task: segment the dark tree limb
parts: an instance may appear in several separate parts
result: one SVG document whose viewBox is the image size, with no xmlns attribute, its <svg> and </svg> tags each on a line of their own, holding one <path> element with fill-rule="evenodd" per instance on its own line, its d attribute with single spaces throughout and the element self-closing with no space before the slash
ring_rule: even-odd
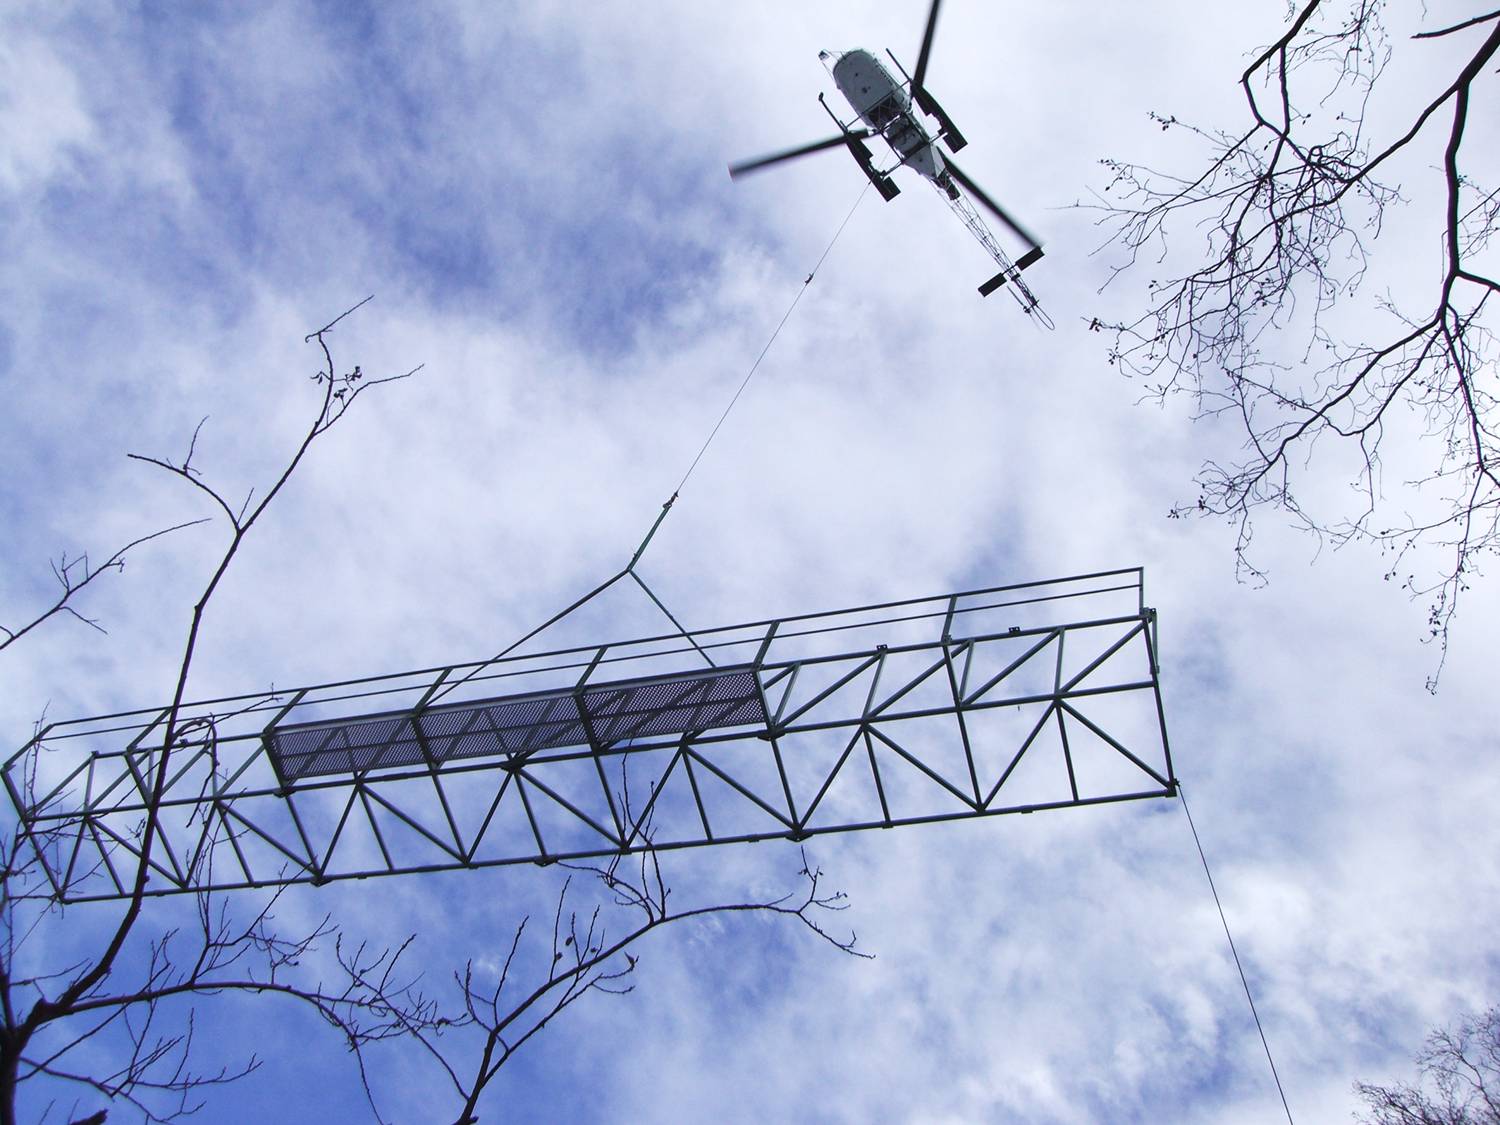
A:
<svg viewBox="0 0 1500 1125">
<path fill-rule="evenodd" d="M 503 968 L 493 989 L 476 987 L 472 962 L 458 978 L 464 1008 L 451 1024 L 481 1033 L 482 1045 L 465 1078 L 432 1040 L 422 1040 L 431 1055 L 438 1058 L 463 1101 L 454 1125 L 474 1125 L 480 1097 L 510 1059 L 565 1010 L 592 992 L 623 996 L 635 987 L 627 982 L 640 963 L 631 948 L 656 930 L 713 916 L 753 914 L 793 921 L 842 953 L 860 957 L 872 956 L 856 949 L 857 936 L 835 937 L 824 925 L 823 916 L 848 908 L 844 894 L 821 890 L 822 872 L 809 863 L 804 851 L 800 889 L 776 898 L 674 910 L 667 905 L 671 893 L 655 851 L 646 851 L 631 877 L 621 877 L 618 863 L 602 867 L 564 864 L 571 871 L 591 876 L 610 893 L 615 907 L 634 920 L 616 937 L 597 906 L 582 919 L 568 907 L 569 883 L 559 894 L 551 932 L 551 967 L 546 979 L 518 999 L 501 1002 L 526 925 L 525 919 L 517 928 Z"/>
<path fill-rule="evenodd" d="M 1494 62 L 1500 53 L 1500 9 L 1414 35 L 1409 52 L 1438 37 L 1468 36 L 1473 47 L 1437 93 L 1373 114 L 1371 97 L 1393 56 L 1379 0 L 1306 0 L 1278 40 L 1256 55 L 1239 79 L 1250 122 L 1240 133 L 1208 130 L 1156 113 L 1153 119 L 1192 138 L 1204 154 L 1204 171 L 1184 177 L 1117 160 L 1103 161 L 1114 177 L 1092 208 L 1127 256 L 1110 280 L 1153 263 L 1168 275 L 1149 282 L 1149 309 L 1134 320 L 1090 325 L 1114 333 L 1109 361 L 1143 383 L 1150 397 L 1188 394 L 1199 420 L 1218 419 L 1239 431 L 1241 448 L 1208 461 L 1197 476 L 1198 495 L 1169 514 L 1221 516 L 1236 529 L 1236 566 L 1245 578 L 1264 578 L 1250 554 L 1254 518 L 1269 507 L 1334 546 L 1360 539 L 1388 555 L 1386 575 L 1429 603 L 1429 634 L 1440 653 L 1434 688 L 1460 596 L 1484 559 L 1500 554 L 1500 408 L 1493 300 L 1500 286 L 1489 250 L 1500 216 L 1500 193 L 1482 188 L 1463 168 L 1471 122 L 1495 126 Z M 1360 293 L 1389 221 L 1400 208 L 1441 236 L 1439 268 L 1423 275 L 1429 302 Z M 1405 177 L 1437 177 L 1419 197 L 1384 181 L 1399 161 Z M 1207 237 L 1202 255 L 1179 255 L 1170 244 L 1185 229 Z M 1390 481 L 1384 466 L 1398 452 L 1418 468 Z M 1329 482 L 1346 484 L 1352 505 L 1326 495 Z M 1174 262 L 1192 266 L 1174 276 Z"/>
<path fill-rule="evenodd" d="M 72 604 L 76 596 L 102 574 L 123 570 L 127 554 L 136 547 L 179 530 L 205 523 L 207 519 L 198 519 L 170 526 L 132 540 L 112 553 L 105 562 L 96 566 L 91 565 L 88 554 L 70 559 L 64 552 L 50 567 L 62 591 L 53 604 L 28 622 L 14 629 L 0 625 L 0 650 L 4 649 L 59 613 L 65 613 L 101 633 L 107 632 L 96 619 L 85 616 Z"/>
<path fill-rule="evenodd" d="M 1483 1014 L 1463 1018 L 1455 1028 L 1432 1031 L 1417 1059 L 1421 1078 L 1414 1084 L 1400 1083 L 1388 1086 L 1356 1082 L 1355 1091 L 1367 1107 L 1368 1114 L 1359 1119 L 1367 1125 L 1500 1125 L 1500 1008 L 1492 1008 Z"/>
<path fill-rule="evenodd" d="M 159 457 L 136 457 L 179 476 L 208 497 L 228 523 L 229 539 L 192 608 L 158 745 L 141 749 L 150 787 L 147 808 L 135 842 L 130 898 L 97 953 L 65 968 L 15 977 L 17 958 L 45 921 L 57 922 L 61 904 L 46 902 L 30 920 L 21 916 L 25 883 L 35 878 L 38 849 L 61 846 L 63 841 L 17 827 L 0 853 L 0 920 L 4 926 L 0 978 L 0 1125 L 14 1125 L 19 1084 L 40 1075 L 80 1084 L 139 1109 L 148 1121 L 167 1121 L 196 1110 L 194 1091 L 245 1076 L 260 1064 L 253 1056 L 245 1065 L 204 1072 L 191 1068 L 195 1002 L 224 993 L 281 995 L 306 1004 L 347 1035 L 358 1037 L 370 1016 L 353 986 L 328 989 L 291 971 L 334 932 L 326 920 L 310 932 L 289 940 L 274 930 L 271 899 L 242 924 L 211 894 L 200 895 L 197 930 L 191 948 L 176 930 L 153 936 L 140 927 L 147 881 L 154 863 L 162 798 L 176 753 L 214 748 L 218 733 L 212 720 L 183 723 L 179 718 L 207 610 L 243 543 L 304 460 L 314 442 L 342 417 L 362 390 L 416 374 L 365 380 L 359 366 L 340 376 L 326 336 L 353 308 L 306 338 L 318 345 L 325 368 L 314 377 L 322 392 L 303 435 L 267 490 L 234 506 L 193 465 L 204 422 L 198 424 L 180 463 Z M 60 611 L 79 615 L 69 602 L 100 574 L 120 568 L 131 548 L 190 524 L 181 524 L 128 543 L 99 567 L 65 557 L 53 570 L 64 590 L 58 602 L 23 628 L 4 630 L 1 649 Z M 93 1051 L 124 1052 L 113 1072 L 81 1072 L 67 1062 L 87 1044 Z M 44 745 L 40 733 L 23 774 L 27 799 L 35 799 L 36 760 Z M 183 1015 L 168 1009 L 182 1001 L 188 1005 Z M 383 954 L 394 965 L 400 951 Z M 212 862 L 211 854 L 189 862 Z"/>
<path fill-rule="evenodd" d="M 599 867 L 560 865 L 568 873 L 551 916 L 550 938 L 521 919 L 497 975 L 470 960 L 442 997 L 427 992 L 420 973 L 409 971 L 415 936 L 391 948 L 348 940 L 328 917 L 290 937 L 275 922 L 280 892 L 248 908 L 207 891 L 197 896 L 195 915 L 176 930 L 148 926 L 145 889 L 152 867 L 212 865 L 221 847 L 238 847 L 230 818 L 205 811 L 205 844 L 192 856 L 171 855 L 158 832 L 168 777 L 204 754 L 215 771 L 221 714 L 187 720 L 180 713 L 208 608 L 243 544 L 317 439 L 343 416 L 363 390 L 416 373 L 367 380 L 359 366 L 339 375 L 327 337 L 353 308 L 306 338 L 322 352 L 317 408 L 294 451 L 269 487 L 234 504 L 196 465 L 201 422 L 181 459 L 137 457 L 182 479 L 207 497 L 228 528 L 228 541 L 191 609 L 171 699 L 158 731 L 130 765 L 148 799 L 141 823 L 115 853 L 131 857 L 117 875 L 102 842 L 99 853 L 130 897 L 94 953 L 84 959 L 17 974 L 17 957 L 45 945 L 45 923 L 60 924 L 63 906 L 44 900 L 34 918 L 23 917 L 40 900 L 24 891 L 42 879 L 38 856 L 67 850 L 63 829 L 31 832 L 20 827 L 0 845 L 0 1125 L 14 1125 L 18 1087 L 34 1079 L 71 1085 L 137 1111 L 149 1122 L 172 1121 L 195 1113 L 209 1087 L 240 1080 L 262 1065 L 256 1054 L 236 1064 L 200 1066 L 193 1061 L 197 1013 L 214 997 L 267 998 L 316 1015 L 349 1048 L 374 1117 L 379 1122 L 377 1051 L 407 1046 L 432 1063 L 460 1121 L 472 1123 L 481 1097 L 519 1050 L 585 996 L 628 994 L 639 958 L 632 946 L 657 930 L 714 916 L 756 915 L 800 926 L 841 952 L 865 957 L 826 923 L 847 905 L 842 894 L 827 891 L 804 853 L 797 888 L 780 897 L 679 907 L 653 850 Z M 44 752 L 45 728 L 40 724 L 21 777 L 26 799 L 36 800 L 37 756 Z M 650 816 L 630 817 L 628 776 L 618 797 L 640 840 L 650 841 Z"/>
</svg>

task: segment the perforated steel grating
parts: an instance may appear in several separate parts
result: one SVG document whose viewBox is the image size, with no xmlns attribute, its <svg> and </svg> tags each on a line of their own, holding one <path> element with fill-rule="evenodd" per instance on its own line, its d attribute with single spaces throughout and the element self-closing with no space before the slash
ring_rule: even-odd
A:
<svg viewBox="0 0 1500 1125">
<path fill-rule="evenodd" d="M 579 692 L 568 690 L 436 706 L 426 710 L 274 726 L 265 731 L 266 744 L 281 779 L 288 783 L 304 778 L 491 756 L 518 756 L 544 749 L 590 744 L 590 727 L 596 744 L 607 745 L 637 739 L 767 722 L 754 669 L 739 668 L 592 685 Z"/>
<path fill-rule="evenodd" d="M 766 717 L 753 670 L 596 686 L 584 692 L 584 706 L 597 738 L 601 743 L 765 722 Z"/>
</svg>

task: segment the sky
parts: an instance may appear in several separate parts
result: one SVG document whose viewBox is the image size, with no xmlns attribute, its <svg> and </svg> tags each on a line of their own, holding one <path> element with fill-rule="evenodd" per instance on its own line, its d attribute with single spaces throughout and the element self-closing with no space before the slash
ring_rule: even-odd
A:
<svg viewBox="0 0 1500 1125">
<path fill-rule="evenodd" d="M 1088 321 L 1144 309 L 1146 272 L 1105 284 L 1118 257 L 1076 202 L 1103 188 L 1107 155 L 1191 168 L 1192 146 L 1147 111 L 1235 123 L 1238 71 L 1280 29 L 1284 4 L 1095 6 L 946 3 L 928 82 L 970 141 L 963 168 L 1042 237 L 1048 256 L 1027 276 L 1058 328 L 1042 332 L 1003 295 L 979 299 L 989 262 L 931 191 L 913 180 L 887 205 L 837 152 L 731 184 L 727 163 L 827 134 L 819 49 L 890 48 L 912 66 L 924 4 L 495 5 L 8 5 L 0 21 L 0 504 L 0 622 L 15 623 L 53 594 L 50 564 L 212 513 L 201 495 L 127 453 L 180 457 L 201 419 L 194 463 L 231 497 L 266 484 L 314 407 L 319 356 L 303 337 L 373 293 L 331 337 L 339 365 L 417 376 L 372 392 L 319 444 L 249 541 L 211 607 L 188 694 L 202 697 L 482 659 L 623 567 L 852 206 L 854 214 L 652 544 L 642 570 L 680 619 L 697 627 L 1142 564 L 1160 622 L 1162 682 L 1174 755 L 1296 1120 L 1348 1120 L 1354 1081 L 1406 1078 L 1425 1030 L 1500 997 L 1500 821 L 1492 647 L 1500 594 L 1476 580 L 1434 696 L 1424 617 L 1365 546 L 1331 549 L 1267 516 L 1256 529 L 1264 586 L 1237 581 L 1231 528 L 1167 516 L 1227 434 L 1122 379 Z M 874 960 L 852 960 L 788 927 L 721 921 L 649 938 L 631 996 L 588 998 L 522 1051 L 481 1104 L 481 1119 L 1262 1123 L 1282 1111 L 1181 807 L 1162 801 L 818 839 L 808 853 L 852 904 L 840 918 Z M 0 656 L 0 731 L 19 749 L 36 721 L 155 705 L 168 699 L 191 604 L 226 533 L 213 524 L 152 541 L 82 603 L 108 634 L 59 618 Z M 491 958 L 559 890 L 557 873 L 527 868 L 298 889 L 277 905 L 289 927 L 331 911 L 352 935 L 413 946 L 435 987 L 466 960 Z M 207 1002 L 196 1015 L 208 1058 L 261 1055 L 261 1071 L 209 1096 L 205 1120 L 312 1122 L 368 1115 L 351 1058 L 315 1019 L 265 1003 Z M 788 843 L 674 855 L 667 871 L 683 900 L 738 897 L 793 883 L 802 856 Z M 441 1082 L 412 1055 L 380 1053 L 375 1088 L 386 1120 L 431 1121 Z M 624 588 L 572 626 L 599 641 L 659 633 L 657 610 Z M 70 909 L 47 949 L 85 948 L 114 915 L 96 906 Z M 37 1086 L 22 1106 L 59 1121 L 75 1091 Z"/>
</svg>

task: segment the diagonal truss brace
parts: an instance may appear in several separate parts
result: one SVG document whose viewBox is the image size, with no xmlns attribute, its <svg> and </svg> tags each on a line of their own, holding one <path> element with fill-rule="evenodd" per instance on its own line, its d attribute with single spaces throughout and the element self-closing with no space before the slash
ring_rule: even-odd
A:
<svg viewBox="0 0 1500 1125">
<path fill-rule="evenodd" d="M 45 895 L 66 902 L 128 896 L 139 863 L 141 830 L 159 771 L 166 770 L 158 843 L 145 859 L 152 894 L 310 883 L 392 874 L 615 856 L 634 852 L 856 831 L 1167 796 L 1176 792 L 1158 679 L 1155 612 L 1143 605 L 1140 572 L 1133 569 L 705 631 L 686 639 L 731 659 L 683 673 L 683 638 L 656 638 L 196 705 L 178 717 L 176 744 L 163 754 L 161 710 L 51 726 L 5 764 L 4 781 L 46 875 Z M 1047 622 L 1049 613 L 1103 602 L 1124 612 Z M 463 670 L 469 697 L 429 705 L 439 688 Z M 604 678 L 601 668 L 631 672 L 629 678 Z"/>
</svg>

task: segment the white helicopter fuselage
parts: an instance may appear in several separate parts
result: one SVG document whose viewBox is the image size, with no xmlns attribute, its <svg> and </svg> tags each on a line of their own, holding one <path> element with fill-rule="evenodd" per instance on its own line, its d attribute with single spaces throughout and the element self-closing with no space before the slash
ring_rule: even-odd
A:
<svg viewBox="0 0 1500 1125">
<path fill-rule="evenodd" d="M 731 178 L 816 153 L 844 147 L 882 197 L 889 202 L 901 192 L 892 175 L 897 167 L 908 166 L 945 196 L 947 204 L 1000 268 L 998 273 L 978 287 L 983 297 L 1006 285 L 1027 313 L 1048 328 L 1052 326 L 1020 274 L 1043 256 L 1042 245 L 937 147 L 940 141 L 948 152 L 958 153 L 968 143 L 925 84 L 926 66 L 940 0 L 932 0 L 915 74 L 908 77 L 899 63 L 892 59 L 903 80 L 899 82 L 872 53 L 861 49 L 840 53 L 822 51 L 818 55 L 863 127 L 847 122 L 829 106 L 824 93 L 817 100 L 841 130 L 834 136 L 729 166 Z M 979 209 L 982 205 L 1028 246 L 1014 262 L 993 235 Z M 878 135 L 898 159 L 894 168 L 878 167 L 866 139 Z M 927 118 L 937 123 L 934 129 L 925 123 Z"/>
<path fill-rule="evenodd" d="M 903 83 L 898 83 L 871 53 L 857 49 L 842 54 L 830 69 L 836 85 L 864 124 L 884 138 L 904 164 L 928 179 L 946 187 L 946 168 L 933 138 L 923 126 L 914 112 L 910 96 Z"/>
</svg>

